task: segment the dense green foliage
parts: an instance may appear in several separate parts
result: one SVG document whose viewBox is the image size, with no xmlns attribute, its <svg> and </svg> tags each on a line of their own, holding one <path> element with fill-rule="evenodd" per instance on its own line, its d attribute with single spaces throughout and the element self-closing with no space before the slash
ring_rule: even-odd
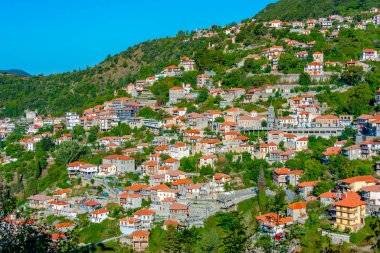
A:
<svg viewBox="0 0 380 253">
<path fill-rule="evenodd" d="M 326 17 L 329 15 L 333 14 L 350 15 L 358 13 L 358 11 L 362 11 L 367 10 L 372 7 L 380 7 L 380 3 L 375 0 L 281 0 L 275 3 L 270 4 L 264 9 L 255 16 L 259 20 L 271 21 L 269 20 L 279 19 L 283 21 L 299 20 L 309 18 L 313 18 Z"/>
</svg>

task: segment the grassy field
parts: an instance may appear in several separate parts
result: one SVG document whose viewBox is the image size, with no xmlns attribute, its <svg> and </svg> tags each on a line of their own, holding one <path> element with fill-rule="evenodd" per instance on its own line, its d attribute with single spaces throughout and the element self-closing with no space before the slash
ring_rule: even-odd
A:
<svg viewBox="0 0 380 253">
<path fill-rule="evenodd" d="M 87 227 L 81 230 L 79 234 L 79 239 L 81 243 L 96 243 L 100 242 L 105 239 L 115 237 L 120 235 L 121 233 L 119 229 L 118 222 L 118 220 L 106 220 L 101 223 L 93 223 Z"/>
</svg>

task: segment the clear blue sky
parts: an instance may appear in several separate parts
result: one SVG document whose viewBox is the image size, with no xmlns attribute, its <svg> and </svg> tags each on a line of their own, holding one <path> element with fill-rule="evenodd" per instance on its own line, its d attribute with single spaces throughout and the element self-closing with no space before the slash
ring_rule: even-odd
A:
<svg viewBox="0 0 380 253">
<path fill-rule="evenodd" d="M 175 35 L 180 30 L 192 30 L 209 27 L 213 24 L 223 25 L 253 16 L 268 4 L 277 0 L 194 0 L 190 1 L 172 0 L 141 0 L 135 1 L 123 0 L 2 0 L 0 7 L 0 22 L 1 26 L 0 37 L 0 69 L 8 69 L 15 68 L 24 70 L 32 74 L 49 74 L 69 71 L 95 65 L 101 61 L 109 54 L 116 54 L 135 44 L 146 40 Z"/>
</svg>

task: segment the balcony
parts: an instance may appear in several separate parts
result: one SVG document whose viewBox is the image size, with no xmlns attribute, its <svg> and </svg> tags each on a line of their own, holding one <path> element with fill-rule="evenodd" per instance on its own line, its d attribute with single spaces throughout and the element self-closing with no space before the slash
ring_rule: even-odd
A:
<svg viewBox="0 0 380 253">
<path fill-rule="evenodd" d="M 335 214 L 331 216 L 337 219 L 340 219 L 354 221 L 357 219 L 356 216 L 351 216 L 351 217 L 339 215 L 340 214 Z"/>
</svg>

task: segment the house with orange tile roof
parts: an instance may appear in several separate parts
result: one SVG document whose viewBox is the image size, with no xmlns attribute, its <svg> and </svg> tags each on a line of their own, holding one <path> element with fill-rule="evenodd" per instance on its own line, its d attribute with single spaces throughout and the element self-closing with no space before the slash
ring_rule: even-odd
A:
<svg viewBox="0 0 380 253">
<path fill-rule="evenodd" d="M 180 160 L 179 160 L 175 158 L 169 158 L 163 161 L 163 165 L 169 167 L 173 170 L 177 170 L 179 168 L 180 164 Z"/>
<path fill-rule="evenodd" d="M 150 198 L 152 202 L 152 204 L 158 204 L 160 202 L 158 196 L 158 191 L 161 190 L 169 189 L 171 188 L 167 185 L 163 183 L 159 184 L 157 184 L 152 186 L 148 189 L 150 193 Z"/>
<path fill-rule="evenodd" d="M 345 179 L 339 181 L 339 187 L 345 192 L 351 191 L 356 192 L 360 189 L 364 187 L 376 185 L 378 182 L 378 180 L 374 177 L 371 175 L 366 175 L 364 176 L 358 176 Z"/>
<path fill-rule="evenodd" d="M 95 174 L 99 177 L 103 177 L 112 176 L 117 174 L 117 167 L 113 164 L 102 164 L 99 166 L 99 170 L 97 174 Z"/>
<path fill-rule="evenodd" d="M 156 212 L 156 214 L 160 216 L 169 217 L 170 213 L 169 208 L 171 204 L 177 202 L 177 199 L 172 197 L 170 197 L 163 199 L 163 200 L 156 203 L 153 203 L 152 201 L 152 207 Z"/>
<path fill-rule="evenodd" d="M 133 209 L 140 208 L 142 203 L 142 195 L 134 193 L 131 194 L 127 193 L 123 193 L 119 195 L 119 204 L 125 209 Z"/>
<path fill-rule="evenodd" d="M 312 124 L 315 127 L 328 127 L 326 128 L 334 127 L 338 127 L 340 126 L 339 119 L 337 116 L 333 115 L 321 115 L 314 118 Z"/>
<path fill-rule="evenodd" d="M 240 98 L 246 94 L 246 90 L 244 88 L 240 88 L 234 87 L 236 88 L 229 88 L 231 89 L 227 91 L 232 94 L 234 95 L 232 96 L 236 99 Z"/>
<path fill-rule="evenodd" d="M 308 63 L 304 68 L 304 72 L 310 75 L 311 76 L 319 76 L 324 74 L 323 65 L 323 64 L 313 61 L 315 62 Z"/>
<path fill-rule="evenodd" d="M 289 115 L 287 116 L 282 117 L 278 119 L 277 120 L 277 124 L 280 129 L 282 128 L 286 128 L 293 127 L 295 124 L 296 126 L 296 121 L 295 117 L 293 117 Z"/>
<path fill-rule="evenodd" d="M 180 170 L 169 170 L 165 175 L 165 182 L 170 183 L 183 179 L 186 179 L 187 177 L 187 173 Z"/>
<path fill-rule="evenodd" d="M 54 198 L 62 198 L 60 199 L 66 198 L 68 194 L 72 192 L 72 190 L 68 188 L 64 189 L 62 189 L 54 192 L 53 195 Z"/>
<path fill-rule="evenodd" d="M 178 142 L 170 146 L 169 150 L 169 155 L 173 158 L 177 159 L 181 159 L 181 158 L 190 156 L 190 148 L 183 142 Z"/>
<path fill-rule="evenodd" d="M 160 167 L 158 172 L 159 173 L 151 176 L 150 176 L 149 180 L 149 184 L 154 186 L 155 185 L 159 185 L 164 183 L 165 181 L 165 174 L 168 173 L 166 172 L 171 170 L 171 168 L 169 167 Z"/>
<path fill-rule="evenodd" d="M 171 65 L 164 68 L 164 70 L 160 73 L 162 74 L 169 77 L 180 76 L 181 76 L 183 72 L 180 68 L 181 67 L 179 67 L 175 65 Z"/>
<path fill-rule="evenodd" d="M 74 162 L 73 162 L 67 165 L 67 168 L 69 177 L 79 174 L 82 175 L 95 175 L 98 171 L 98 167 L 95 165 L 78 161 Z"/>
<path fill-rule="evenodd" d="M 211 155 L 204 155 L 200 158 L 200 162 L 199 167 L 210 166 L 213 168 L 217 159 L 217 156 L 213 154 L 209 154 Z"/>
<path fill-rule="evenodd" d="M 306 199 L 310 194 L 318 183 L 318 181 L 310 181 L 306 182 L 302 182 L 297 185 L 298 193 Z"/>
<path fill-rule="evenodd" d="M 237 122 L 237 118 L 245 111 L 243 109 L 235 107 L 231 108 L 230 108 L 222 112 L 224 116 L 225 122 L 232 122 L 236 123 Z"/>
<path fill-rule="evenodd" d="M 150 187 L 149 185 L 145 184 L 133 184 L 135 185 L 128 186 L 123 189 L 126 192 L 130 194 L 139 194 L 141 195 L 145 193 Z"/>
<path fill-rule="evenodd" d="M 23 146 L 26 151 L 35 151 L 36 147 L 36 141 L 34 141 L 30 138 L 24 138 L 19 141 L 19 143 L 22 147 Z"/>
<path fill-rule="evenodd" d="M 271 142 L 269 143 L 260 143 L 259 148 L 259 157 L 262 159 L 266 158 L 266 157 L 270 152 L 278 150 L 278 145 L 275 143 Z"/>
<path fill-rule="evenodd" d="M 306 206 L 307 202 L 296 202 L 288 205 L 287 206 L 287 215 L 291 217 L 292 217 L 293 221 L 303 223 L 305 222 L 308 216 L 307 212 L 306 211 Z"/>
<path fill-rule="evenodd" d="M 189 71 L 193 71 L 195 70 L 195 66 L 196 64 L 194 60 L 189 58 L 190 57 L 184 56 L 180 58 L 180 62 L 179 67 L 184 69 L 183 70 L 186 72 Z"/>
<path fill-rule="evenodd" d="M 50 204 L 50 202 L 54 200 L 54 198 L 50 196 L 48 196 L 41 194 L 38 194 L 28 197 L 29 205 L 29 207 L 33 209 L 48 208 L 48 207 Z"/>
<path fill-rule="evenodd" d="M 376 50 L 372 49 L 364 49 L 362 53 L 362 60 L 365 61 L 378 61 L 379 59 L 378 52 Z"/>
<path fill-rule="evenodd" d="M 257 216 L 256 215 L 256 219 L 261 228 L 262 228 L 263 232 L 268 233 L 271 235 L 274 235 L 279 233 L 283 233 L 283 228 L 287 225 L 293 224 L 293 219 L 290 217 L 282 217 L 275 213 L 269 213 Z"/>
<path fill-rule="evenodd" d="M 204 184 L 198 183 L 194 184 L 193 184 L 187 187 L 187 191 L 186 196 L 187 199 L 198 199 L 208 194 L 210 191 L 208 186 Z"/>
<path fill-rule="evenodd" d="M 277 145 L 282 141 L 283 141 L 284 136 L 283 138 L 284 132 L 281 130 L 272 130 L 268 132 L 266 138 L 268 143 L 272 142 L 277 144 Z"/>
<path fill-rule="evenodd" d="M 342 194 L 343 199 L 332 203 L 334 212 L 336 213 L 332 216 L 335 218 L 334 225 L 339 229 L 343 231 L 348 229 L 352 232 L 356 232 L 360 229 L 365 226 L 366 207 L 367 203 L 361 200 L 359 195 L 355 192 L 350 192 Z"/>
<path fill-rule="evenodd" d="M 331 192 L 327 192 L 320 194 L 318 197 L 323 206 L 331 205 L 334 202 L 338 200 L 338 194 Z"/>
<path fill-rule="evenodd" d="M 275 162 L 285 163 L 288 160 L 294 157 L 296 153 L 294 152 L 296 151 L 290 150 L 283 151 L 281 150 L 274 150 L 269 153 L 268 161 L 272 163 Z"/>
<path fill-rule="evenodd" d="M 380 150 L 380 140 L 376 139 L 371 139 L 369 140 L 364 141 L 360 144 L 361 152 L 361 157 L 365 159 L 368 159 L 372 157 L 372 156 L 376 156 Z"/>
<path fill-rule="evenodd" d="M 319 51 L 315 52 L 314 52 L 312 56 L 313 56 L 313 58 L 314 62 L 319 62 L 317 63 L 323 64 L 324 62 L 324 56 L 323 52 L 317 52 Z"/>
<path fill-rule="evenodd" d="M 226 132 L 222 134 L 222 140 L 224 144 L 228 144 L 238 142 L 240 142 L 241 133 L 238 131 L 234 131 L 230 132 Z"/>
<path fill-rule="evenodd" d="M 120 231 L 124 234 L 128 235 L 135 231 L 140 229 L 141 225 L 141 220 L 138 219 L 133 217 L 125 217 L 119 220 Z"/>
<path fill-rule="evenodd" d="M 353 145 L 346 147 L 341 150 L 341 154 L 348 158 L 349 160 L 353 160 L 360 159 L 362 158 L 360 145 Z"/>
<path fill-rule="evenodd" d="M 229 175 L 222 173 L 216 173 L 213 177 L 212 182 L 210 182 L 211 187 L 211 191 L 214 192 L 223 192 L 225 191 L 224 187 L 225 185 L 230 183 L 231 182 L 231 178 Z"/>
<path fill-rule="evenodd" d="M 279 169 L 275 169 L 273 175 L 273 182 L 279 187 L 285 187 L 289 184 L 295 186 L 299 183 L 300 178 L 303 173 L 303 171 L 301 170 L 292 170 L 285 168 L 277 168 Z"/>
<path fill-rule="evenodd" d="M 158 173 L 158 170 L 160 166 L 160 163 L 158 161 L 154 160 L 150 160 L 143 162 L 143 164 L 141 166 L 143 173 L 143 175 L 147 175 L 150 176 L 154 175 Z"/>
<path fill-rule="evenodd" d="M 268 60 L 273 60 L 273 58 L 278 57 L 285 51 L 283 47 L 284 46 L 271 46 L 273 47 L 263 49 L 261 55 L 267 59 Z"/>
<path fill-rule="evenodd" d="M 180 179 L 171 183 L 172 184 L 172 188 L 178 190 L 179 194 L 182 195 L 186 195 L 187 189 L 192 183 L 193 185 L 193 180 L 189 179 Z"/>
<path fill-rule="evenodd" d="M 186 93 L 185 89 L 179 86 L 175 86 L 169 89 L 169 100 L 168 104 L 175 104 L 179 102 L 179 101 L 184 99 L 186 94 Z"/>
<path fill-rule="evenodd" d="M 165 220 L 164 225 L 163 223 L 163 228 L 164 230 L 168 230 L 169 226 L 173 226 L 175 228 L 179 226 L 181 224 L 178 221 L 174 220 Z"/>
<path fill-rule="evenodd" d="M 295 150 L 298 151 L 303 151 L 308 149 L 308 137 L 302 137 L 298 139 L 297 139 L 295 143 Z"/>
<path fill-rule="evenodd" d="M 135 230 L 137 231 L 133 231 L 131 235 L 132 239 L 132 246 L 134 251 L 139 252 L 144 252 L 147 247 L 148 249 L 149 245 L 149 238 L 150 232 L 146 230 Z"/>
<path fill-rule="evenodd" d="M 368 206 L 368 211 L 371 212 L 379 212 L 380 210 L 380 185 L 370 185 L 372 186 L 367 186 L 363 187 L 358 190 L 358 194 L 360 195 L 362 200 L 366 202 Z"/>
<path fill-rule="evenodd" d="M 183 131 L 183 140 L 186 141 L 190 142 L 191 141 L 191 137 L 198 136 L 202 136 L 202 134 L 200 130 L 196 129 L 188 129 Z"/>
<path fill-rule="evenodd" d="M 54 242 L 65 239 L 66 237 L 65 233 L 61 232 L 63 233 L 55 233 L 51 234 L 51 238 L 53 242 Z"/>
<path fill-rule="evenodd" d="M 323 152 L 322 153 L 327 159 L 330 156 L 338 155 L 340 153 L 341 149 L 340 147 L 329 147 Z"/>
<path fill-rule="evenodd" d="M 122 155 L 114 154 L 113 155 L 109 155 L 105 157 L 103 157 L 102 162 L 102 164 L 111 164 L 116 166 L 117 170 L 117 172 L 121 174 L 126 173 L 130 173 L 130 172 L 134 173 L 138 173 L 138 171 L 136 169 L 135 163 L 135 159 L 131 157 Z"/>
<path fill-rule="evenodd" d="M 90 201 L 87 201 L 80 205 L 87 211 L 93 211 L 100 208 L 101 207 L 101 203 L 100 203 L 96 201 L 88 200 Z"/>
<path fill-rule="evenodd" d="M 166 189 L 161 189 L 157 190 L 157 198 L 159 202 L 160 202 L 167 198 L 171 198 L 176 199 L 179 192 L 179 191 L 174 189 L 168 188 L 164 188 Z"/>
<path fill-rule="evenodd" d="M 217 146 L 223 143 L 218 139 L 201 139 L 203 140 L 199 140 L 196 144 L 195 149 L 194 151 L 197 153 L 201 153 L 205 155 L 211 154 L 215 154 L 217 150 Z"/>
<path fill-rule="evenodd" d="M 219 129 L 217 129 L 217 131 L 223 133 L 233 131 L 237 131 L 238 129 L 238 125 L 234 122 L 226 121 L 224 122 L 219 124 Z"/>
<path fill-rule="evenodd" d="M 55 214 L 59 215 L 62 210 L 70 207 L 70 203 L 67 202 L 62 200 L 55 200 L 51 201 L 49 206 Z"/>
<path fill-rule="evenodd" d="M 54 229 L 60 232 L 66 232 L 70 230 L 74 229 L 75 225 L 73 223 L 69 222 L 62 222 L 54 225 Z"/>
<path fill-rule="evenodd" d="M 186 218 L 189 214 L 188 210 L 188 206 L 184 204 L 177 203 L 173 203 L 169 206 L 170 218 L 173 219 L 178 219 L 178 220 Z"/>
<path fill-rule="evenodd" d="M 199 74 L 201 75 L 197 75 L 197 86 L 200 87 L 206 87 L 210 88 L 212 85 L 212 79 L 206 74 Z"/>
<path fill-rule="evenodd" d="M 262 124 L 265 120 L 266 122 L 266 117 L 261 115 L 254 116 L 246 115 L 242 115 L 238 117 L 237 122 L 238 127 L 244 129 L 258 129 L 262 127 Z"/>
<path fill-rule="evenodd" d="M 143 228 L 147 228 L 147 229 L 151 228 L 153 221 L 155 217 L 155 211 L 147 208 L 143 208 L 133 213 L 134 218 L 140 219 L 141 221 L 141 227 Z"/>
<path fill-rule="evenodd" d="M 103 209 L 98 209 L 91 212 L 90 214 L 90 218 L 91 222 L 96 223 L 100 223 L 106 219 L 107 217 L 108 219 L 109 211 L 107 209 L 101 208 Z"/>
</svg>

